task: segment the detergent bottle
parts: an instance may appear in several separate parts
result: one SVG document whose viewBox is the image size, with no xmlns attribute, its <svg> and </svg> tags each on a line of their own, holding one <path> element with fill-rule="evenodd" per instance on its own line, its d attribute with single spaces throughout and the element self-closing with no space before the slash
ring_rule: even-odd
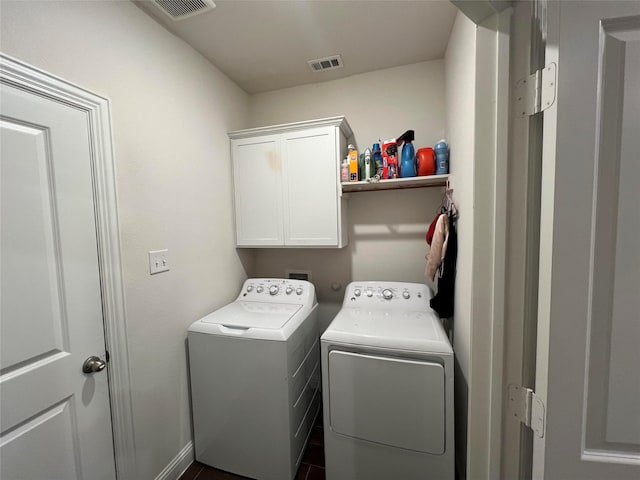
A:
<svg viewBox="0 0 640 480">
<path fill-rule="evenodd" d="M 418 172 L 417 173 L 418 176 L 426 176 L 435 174 L 436 170 L 436 165 L 435 154 L 433 149 L 429 147 L 424 147 L 418 149 L 416 153 L 417 167 Z"/>
<path fill-rule="evenodd" d="M 416 158 L 414 146 L 411 142 L 414 142 L 415 134 L 413 130 L 408 130 L 398 138 L 398 145 L 402 142 L 404 143 L 402 149 L 400 165 L 400 177 L 403 178 L 416 176 Z"/>
<path fill-rule="evenodd" d="M 360 154 L 360 180 L 368 180 L 375 175 L 375 166 L 372 158 L 371 151 L 368 147 L 364 152 Z"/>
<path fill-rule="evenodd" d="M 434 147 L 436 158 L 436 175 L 449 174 L 449 155 L 448 146 L 445 140 L 441 139 Z"/>
<path fill-rule="evenodd" d="M 382 179 L 383 164 L 383 160 L 380 146 L 382 142 L 380 140 L 379 143 L 374 143 L 372 147 L 373 158 L 374 166 L 373 175 L 377 175 Z"/>
</svg>

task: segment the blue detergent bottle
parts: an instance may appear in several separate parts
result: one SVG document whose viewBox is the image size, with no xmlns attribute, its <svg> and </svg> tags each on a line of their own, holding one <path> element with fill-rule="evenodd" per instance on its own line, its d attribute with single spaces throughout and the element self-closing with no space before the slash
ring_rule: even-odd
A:
<svg viewBox="0 0 640 480">
<path fill-rule="evenodd" d="M 373 159 L 375 166 L 373 174 L 379 176 L 379 178 L 382 178 L 383 166 L 383 162 L 381 150 L 381 141 L 378 143 L 374 143 L 372 147 Z"/>
<path fill-rule="evenodd" d="M 401 154 L 400 169 L 400 178 L 414 177 L 417 175 L 415 150 L 413 144 L 410 142 L 414 141 L 415 135 L 414 130 L 407 130 L 398 140 L 398 142 L 403 141 L 404 143 Z"/>
<path fill-rule="evenodd" d="M 441 139 L 434 147 L 436 158 L 436 175 L 441 175 L 449 173 L 449 155 L 448 146 L 445 140 Z"/>
</svg>

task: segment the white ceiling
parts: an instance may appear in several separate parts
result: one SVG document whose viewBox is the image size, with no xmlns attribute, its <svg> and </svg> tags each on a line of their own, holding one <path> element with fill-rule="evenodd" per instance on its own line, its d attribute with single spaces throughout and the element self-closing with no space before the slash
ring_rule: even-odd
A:
<svg viewBox="0 0 640 480">
<path fill-rule="evenodd" d="M 138 6 L 173 33 L 187 42 L 250 94 L 346 77 L 354 74 L 442 58 L 444 54 L 457 9 L 448 0 L 292 0 L 284 1 L 262 0 L 215 0 L 216 9 L 179 21 L 170 19 L 149 1 L 136 1 Z M 341 55 L 344 63 L 343 68 L 321 72 L 312 72 L 306 61 L 337 54 Z"/>
</svg>

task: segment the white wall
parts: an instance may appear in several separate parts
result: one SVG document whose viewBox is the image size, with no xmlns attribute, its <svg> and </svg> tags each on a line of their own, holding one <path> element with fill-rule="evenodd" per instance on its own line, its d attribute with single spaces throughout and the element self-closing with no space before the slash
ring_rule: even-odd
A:
<svg viewBox="0 0 640 480">
<path fill-rule="evenodd" d="M 392 280 L 424 283 L 424 256 L 427 251 L 425 232 L 442 200 L 442 188 L 421 189 L 352 193 L 349 202 L 349 245 L 342 249 L 268 249 L 256 250 L 256 276 L 283 276 L 288 268 L 298 268 L 312 271 L 312 279 L 317 289 L 319 300 L 325 302 L 341 302 L 345 290 L 333 291 L 330 284 L 336 282 L 344 286 L 353 280 Z M 345 115 L 354 132 L 355 140 L 361 151 L 379 139 L 395 138 L 408 129 L 414 129 L 416 133 L 415 148 L 434 145 L 443 135 L 445 120 L 444 85 L 444 62 L 438 60 L 377 71 L 328 82 L 291 88 L 255 95 L 250 98 L 250 122 L 253 127 L 341 115 Z"/>
<path fill-rule="evenodd" d="M 458 232 L 458 250 L 454 322 L 454 350 L 456 358 L 456 433 L 456 460 L 458 468 L 464 473 L 466 468 L 467 446 L 467 403 L 471 372 L 470 360 L 471 356 L 472 297 L 474 210 L 474 178 L 476 166 L 474 154 L 475 127 L 476 35 L 476 26 L 465 16 L 459 12 L 456 17 L 445 56 L 445 90 L 447 114 L 446 134 L 450 145 L 450 167 L 454 200 L 459 209 Z"/>
<path fill-rule="evenodd" d="M 444 64 L 442 60 L 436 60 L 370 72 L 332 81 L 290 88 L 253 95 L 250 100 L 250 122 L 253 127 L 341 115 L 345 115 L 353 130 L 357 145 L 362 150 L 379 139 L 395 138 L 408 129 L 414 129 L 416 133 L 414 147 L 432 146 L 444 135 Z M 318 81 L 322 81 L 321 72 Z"/>
<path fill-rule="evenodd" d="M 121 232 L 137 462 L 139 479 L 153 479 L 191 439 L 185 333 L 190 322 L 235 297 L 246 270 L 252 268 L 252 252 L 237 252 L 234 247 L 229 149 L 226 131 L 248 127 L 248 96 L 212 65 L 129 2 L 1 2 L 0 46 L 4 52 L 111 99 L 116 162 L 120 226 Z M 171 271 L 149 277 L 147 251 L 168 247 Z"/>
</svg>

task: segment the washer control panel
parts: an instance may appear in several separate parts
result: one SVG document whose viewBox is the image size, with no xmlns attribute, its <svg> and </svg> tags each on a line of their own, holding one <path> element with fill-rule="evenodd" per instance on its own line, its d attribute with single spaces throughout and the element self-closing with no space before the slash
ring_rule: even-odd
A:
<svg viewBox="0 0 640 480">
<path fill-rule="evenodd" d="M 419 308 L 424 308 L 425 301 L 427 304 L 433 295 L 431 290 L 427 285 L 415 283 L 393 282 L 382 282 L 373 281 L 369 282 L 353 282 L 348 285 L 345 294 L 343 307 L 374 308 L 379 307 L 383 308 L 392 307 L 396 307 L 404 309 L 411 309 L 413 305 Z"/>
<path fill-rule="evenodd" d="M 313 285 L 307 281 L 290 279 L 260 278 L 255 279 L 247 279 L 242 288 L 240 295 L 240 299 L 247 301 L 253 301 L 281 303 L 293 303 L 298 304 L 308 302 L 312 303 L 315 296 L 315 289 Z"/>
</svg>

